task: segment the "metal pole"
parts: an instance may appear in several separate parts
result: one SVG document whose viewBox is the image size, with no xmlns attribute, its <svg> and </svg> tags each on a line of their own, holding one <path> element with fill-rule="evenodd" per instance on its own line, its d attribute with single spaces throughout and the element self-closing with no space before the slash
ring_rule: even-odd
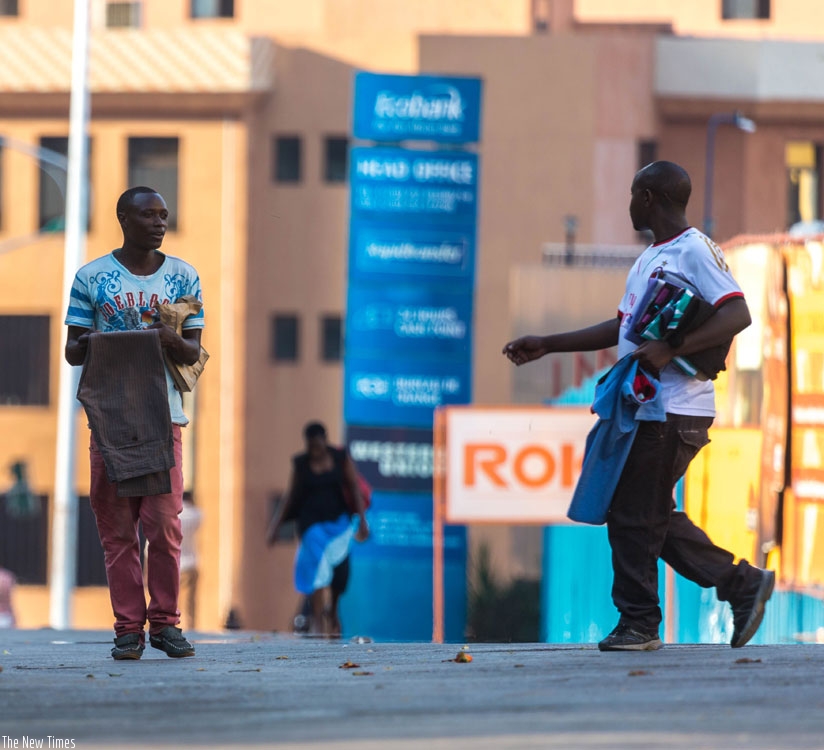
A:
<svg viewBox="0 0 824 750">
<path fill-rule="evenodd" d="M 720 121 L 728 117 L 727 115 L 712 115 L 709 120 L 707 128 L 706 160 L 705 169 L 704 217 L 703 226 L 703 231 L 708 237 L 712 237 L 713 229 L 712 207 L 713 201 L 713 178 L 714 164 L 715 134 Z"/>
<path fill-rule="evenodd" d="M 50 625 L 57 630 L 71 627 L 71 598 L 76 576 L 77 520 L 77 499 L 75 483 L 75 430 L 76 392 L 79 372 L 60 356 L 57 438 L 51 544 L 50 583 Z M 68 307 L 74 274 L 83 260 L 87 221 L 88 155 L 87 125 L 89 117 L 88 67 L 89 19 L 89 0 L 75 0 L 71 84 L 70 116 L 63 281 L 63 313 Z"/>
</svg>

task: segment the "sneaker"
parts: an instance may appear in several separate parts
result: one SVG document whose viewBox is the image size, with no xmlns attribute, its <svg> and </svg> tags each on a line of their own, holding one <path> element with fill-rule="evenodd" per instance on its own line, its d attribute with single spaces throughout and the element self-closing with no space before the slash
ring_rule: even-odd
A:
<svg viewBox="0 0 824 750">
<path fill-rule="evenodd" d="M 164 651 L 169 657 L 176 658 L 195 656 L 195 650 L 191 643 L 189 643 L 183 635 L 181 629 L 173 626 L 168 626 L 156 634 L 150 634 L 150 643 L 152 647 Z"/>
<path fill-rule="evenodd" d="M 114 639 L 114 646 L 110 652 L 114 660 L 137 660 L 141 658 L 144 648 L 143 639 L 139 633 L 128 633 Z"/>
<path fill-rule="evenodd" d="M 732 648 L 740 648 L 750 641 L 757 631 L 762 621 L 765 611 L 765 604 L 770 598 L 774 588 L 775 580 L 775 572 L 764 570 L 761 574 L 758 586 L 739 602 L 733 605 L 733 618 L 734 630 L 730 644 Z"/>
<path fill-rule="evenodd" d="M 600 651 L 639 651 L 656 650 L 662 648 L 663 644 L 659 637 L 657 632 L 653 633 L 647 632 L 637 629 L 626 623 L 619 622 L 613 631 L 597 645 Z"/>
</svg>

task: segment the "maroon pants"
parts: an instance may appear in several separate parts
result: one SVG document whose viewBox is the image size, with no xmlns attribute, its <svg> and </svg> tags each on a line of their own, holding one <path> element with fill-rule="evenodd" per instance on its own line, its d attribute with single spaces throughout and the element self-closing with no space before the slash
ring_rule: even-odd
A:
<svg viewBox="0 0 824 750">
<path fill-rule="evenodd" d="M 108 480 L 103 459 L 92 437 L 90 448 L 91 460 L 90 500 L 103 549 L 111 602 L 115 619 L 115 632 L 118 637 L 128 633 L 142 633 L 148 618 L 151 633 L 157 633 L 168 625 L 178 626 L 180 614 L 178 607 L 180 581 L 179 566 L 182 535 L 180 517 L 183 492 L 181 427 L 173 424 L 175 466 L 171 470 L 172 493 L 139 497 L 118 497 L 116 484 Z M 148 542 L 147 565 L 147 581 L 150 601 L 147 609 L 140 557 L 138 522 L 142 523 L 143 531 Z"/>
</svg>

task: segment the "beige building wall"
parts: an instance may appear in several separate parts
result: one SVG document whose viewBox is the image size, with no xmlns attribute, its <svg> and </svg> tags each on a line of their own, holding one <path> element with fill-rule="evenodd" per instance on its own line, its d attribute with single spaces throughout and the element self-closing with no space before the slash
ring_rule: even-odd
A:
<svg viewBox="0 0 824 750">
<path fill-rule="evenodd" d="M 575 0 L 575 19 L 580 23 L 649 23 L 670 24 L 675 34 L 682 35 L 749 38 L 820 39 L 822 26 L 824 22 L 824 7 L 814 0 L 772 0 L 770 19 L 722 19 L 722 0 L 695 0 L 691 2 L 677 2 L 673 0 L 623 0 L 619 3 L 612 0 Z"/>
</svg>

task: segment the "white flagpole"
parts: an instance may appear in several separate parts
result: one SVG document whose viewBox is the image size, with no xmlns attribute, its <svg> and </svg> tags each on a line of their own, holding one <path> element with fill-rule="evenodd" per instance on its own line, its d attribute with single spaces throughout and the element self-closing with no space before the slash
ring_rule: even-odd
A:
<svg viewBox="0 0 824 750">
<path fill-rule="evenodd" d="M 50 569 L 50 625 L 57 630 L 71 628 L 71 599 L 76 577 L 78 511 L 75 481 L 75 435 L 76 393 L 79 371 L 64 360 L 61 348 L 58 405 L 58 415 Z M 88 66 L 89 26 L 89 0 L 75 0 L 72 54 L 71 88 L 65 228 L 62 317 L 68 308 L 74 275 L 83 260 L 87 219 L 88 169 L 88 151 L 87 128 L 89 115 Z"/>
</svg>

